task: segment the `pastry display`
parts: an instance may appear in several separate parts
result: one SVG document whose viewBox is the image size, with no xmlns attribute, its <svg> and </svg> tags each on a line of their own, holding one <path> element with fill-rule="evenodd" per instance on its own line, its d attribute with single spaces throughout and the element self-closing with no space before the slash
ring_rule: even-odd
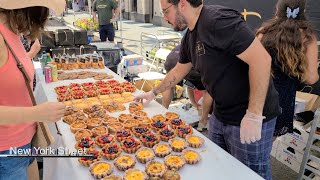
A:
<svg viewBox="0 0 320 180">
<path fill-rule="evenodd" d="M 143 134 L 150 133 L 150 132 L 149 128 L 148 128 L 144 126 L 138 126 L 140 127 L 136 127 L 132 128 L 133 134 L 138 138 Z"/>
<path fill-rule="evenodd" d="M 171 147 L 169 145 L 160 143 L 160 144 L 155 145 L 153 148 L 154 152 L 156 156 L 162 158 L 170 154 L 172 151 Z"/>
<path fill-rule="evenodd" d="M 176 113 L 172 112 L 166 112 L 165 115 L 166 120 L 169 121 L 173 119 L 178 119 L 179 117 L 180 116 Z"/>
<path fill-rule="evenodd" d="M 159 136 L 153 133 L 145 133 L 147 134 L 142 134 L 139 139 L 140 139 L 140 140 L 144 146 L 151 148 L 156 144 L 158 144 L 160 140 Z"/>
<path fill-rule="evenodd" d="M 171 119 L 170 121 L 169 119 L 170 126 L 174 129 L 175 129 L 180 126 L 184 125 L 186 123 L 181 119 Z"/>
<path fill-rule="evenodd" d="M 96 144 L 101 148 L 107 145 L 112 144 L 115 142 L 115 138 L 111 135 L 109 134 L 105 134 L 103 135 L 97 136 L 95 139 Z"/>
<path fill-rule="evenodd" d="M 100 126 L 96 127 L 92 129 L 93 135 L 95 137 L 101 135 L 109 133 L 108 132 L 108 128 L 104 126 Z"/>
<path fill-rule="evenodd" d="M 183 126 L 178 126 L 176 130 L 177 131 L 177 135 L 182 138 L 184 138 L 188 135 L 191 135 L 193 132 L 192 127 L 188 125 L 181 125 Z"/>
<path fill-rule="evenodd" d="M 113 172 L 113 168 L 112 165 L 107 162 L 102 161 L 98 161 L 90 165 L 90 169 L 89 170 L 91 174 L 94 178 L 99 179 L 104 178 L 104 177 L 109 175 Z"/>
<path fill-rule="evenodd" d="M 142 148 L 137 151 L 135 156 L 138 162 L 145 164 L 146 163 L 149 161 L 153 160 L 155 156 L 154 152 L 150 149 L 146 148 Z"/>
<path fill-rule="evenodd" d="M 204 139 L 198 136 L 194 135 L 187 135 L 186 137 L 186 141 L 187 141 L 190 147 L 194 148 L 198 148 L 202 146 L 204 142 Z"/>
<path fill-rule="evenodd" d="M 124 155 L 120 156 L 114 160 L 114 164 L 116 168 L 117 167 L 120 171 L 125 171 L 129 169 L 134 167 L 136 163 L 134 158 L 132 156 L 128 155 Z"/>
<path fill-rule="evenodd" d="M 156 114 L 158 115 L 155 115 L 150 119 L 154 122 L 158 121 L 165 122 L 166 122 L 166 118 L 161 114 Z"/>
<path fill-rule="evenodd" d="M 131 102 L 129 105 L 129 111 L 130 113 L 134 113 L 136 111 L 143 110 L 144 107 L 142 103 L 140 102 Z"/>
<path fill-rule="evenodd" d="M 118 118 L 121 123 L 122 121 L 122 123 L 128 120 L 131 120 L 132 118 L 131 114 L 120 114 Z"/>
<path fill-rule="evenodd" d="M 115 135 L 116 139 L 120 142 L 127 138 L 129 138 L 133 137 L 132 132 L 130 130 L 126 129 L 120 129 L 122 130 L 118 130 Z"/>
<path fill-rule="evenodd" d="M 80 129 L 75 133 L 75 137 L 76 141 L 80 141 L 82 138 L 87 137 L 91 138 L 93 135 L 93 134 L 90 130 L 86 129 Z"/>
<path fill-rule="evenodd" d="M 151 161 L 147 163 L 146 166 L 145 170 L 147 174 L 151 177 L 157 177 L 162 178 L 167 169 L 165 165 L 161 162 L 157 161 Z"/>
<path fill-rule="evenodd" d="M 78 160 L 81 164 L 85 166 L 89 166 L 91 164 L 100 160 L 100 156 L 99 151 L 94 150 L 93 152 L 88 153 L 88 155 L 92 155 L 92 157 L 82 157 L 78 158 Z"/>
<path fill-rule="evenodd" d="M 116 94 L 121 94 L 124 90 L 122 87 L 116 86 L 112 88 L 112 92 Z"/>
<path fill-rule="evenodd" d="M 79 130 L 82 129 L 86 129 L 87 128 L 87 124 L 83 121 L 77 121 L 73 122 L 70 126 L 71 132 L 75 133 Z"/>
<path fill-rule="evenodd" d="M 122 151 L 120 147 L 119 145 L 118 147 L 118 145 L 114 143 L 115 144 L 110 144 L 103 147 L 101 153 L 101 154 L 105 159 L 109 160 L 113 160 L 118 157 L 121 153 Z"/>
<path fill-rule="evenodd" d="M 188 144 L 187 142 L 181 139 L 171 139 L 170 138 L 169 143 L 173 151 L 177 152 L 181 152 L 185 149 L 187 148 Z"/>
<path fill-rule="evenodd" d="M 129 92 L 134 92 L 136 90 L 136 86 L 132 85 L 128 85 L 124 87 L 124 91 Z"/>
<path fill-rule="evenodd" d="M 118 175 L 110 175 L 108 176 L 107 176 L 101 179 L 102 180 L 122 180 L 122 177 Z"/>
<path fill-rule="evenodd" d="M 132 119 L 133 120 L 128 120 L 124 122 L 123 123 L 124 128 L 129 129 L 133 129 L 131 128 L 139 126 L 139 121 Z"/>
<path fill-rule="evenodd" d="M 173 168 L 178 170 L 182 168 L 185 164 L 186 163 L 184 159 L 185 158 L 180 157 L 182 156 L 176 155 L 169 155 L 165 157 L 164 163 L 169 169 L 173 169 Z"/>
<path fill-rule="evenodd" d="M 122 123 L 118 122 L 112 122 L 108 124 L 107 127 L 109 128 L 109 132 L 112 134 L 115 134 L 117 131 L 122 129 L 123 127 Z"/>
<path fill-rule="evenodd" d="M 143 111 L 139 110 L 140 111 L 136 111 L 131 115 L 133 116 L 142 117 L 146 117 L 147 115 L 147 113 Z"/>
<path fill-rule="evenodd" d="M 88 129 L 93 129 L 94 128 L 102 125 L 102 120 L 99 118 L 91 118 L 93 119 L 89 119 L 87 123 L 87 125 Z"/>
<path fill-rule="evenodd" d="M 141 142 L 138 140 L 133 139 L 135 138 L 128 138 L 122 141 L 121 142 L 120 144 L 122 149 L 123 149 L 124 152 L 131 154 L 136 152 L 141 146 Z"/>
<path fill-rule="evenodd" d="M 183 154 L 182 156 L 185 160 L 187 164 L 195 164 L 199 162 L 201 158 L 200 154 L 195 151 L 187 149 L 186 149 L 184 150 L 183 150 L 182 154 Z"/>
<path fill-rule="evenodd" d="M 123 180 L 147 180 L 149 179 L 148 175 L 144 172 L 138 169 L 128 169 L 130 170 L 126 170 L 124 175 Z"/>
<path fill-rule="evenodd" d="M 159 120 L 157 121 L 156 121 L 152 123 L 151 124 L 151 128 L 155 131 L 161 131 L 163 129 L 167 128 L 167 124 L 166 123 Z"/>
<path fill-rule="evenodd" d="M 159 131 L 158 132 L 161 140 L 167 142 L 171 139 L 175 137 L 176 135 L 175 131 L 167 128 L 166 128 L 164 129 L 163 129 Z"/>
<path fill-rule="evenodd" d="M 95 143 L 93 139 L 92 141 L 92 139 L 88 137 L 85 137 L 83 138 L 79 141 L 76 143 L 75 148 L 78 149 L 83 149 L 87 152 L 93 152 L 95 148 L 96 144 Z"/>
</svg>

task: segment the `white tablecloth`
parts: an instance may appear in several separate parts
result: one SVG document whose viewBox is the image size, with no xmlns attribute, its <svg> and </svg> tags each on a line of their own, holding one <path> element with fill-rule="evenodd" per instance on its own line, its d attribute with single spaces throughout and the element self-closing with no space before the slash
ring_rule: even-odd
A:
<svg viewBox="0 0 320 180">
<path fill-rule="evenodd" d="M 201 154 L 202 159 L 197 165 L 185 165 L 179 172 L 182 180 L 195 180 L 230 179 L 245 180 L 254 179 L 263 179 L 250 169 L 205 137 L 194 129 L 194 134 L 200 136 L 206 140 L 203 147 L 195 150 Z M 44 180 L 81 180 L 94 179 L 91 175 L 87 167 L 85 167 L 79 163 L 77 158 L 44 158 L 43 176 Z M 91 82 L 95 80 L 89 79 L 60 81 L 46 84 L 40 68 L 36 70 L 38 83 L 35 92 L 36 99 L 38 103 L 49 101 L 53 102 L 57 101 L 55 92 L 54 91 L 54 87 L 68 84 L 75 81 L 79 83 L 86 82 Z M 52 148 L 64 147 L 73 150 L 76 143 L 74 135 L 70 130 L 68 125 L 61 121 L 58 121 L 58 126 L 63 135 L 61 136 L 57 135 L 55 127 L 53 123 L 49 125 L 50 130 L 55 138 L 55 142 L 52 146 Z M 166 109 L 153 100 L 144 110 L 150 117 L 156 114 L 165 113 Z M 114 75 L 116 80 L 125 81 L 108 69 L 103 70 L 96 70 L 94 71 L 105 72 Z M 145 165 L 138 162 L 134 167 L 143 170 L 144 170 Z M 115 168 L 113 174 L 123 175 L 124 173 Z M 120 112 L 111 114 L 116 117 L 119 113 L 129 113 L 127 109 L 125 112 Z M 156 160 L 163 161 L 163 158 L 156 158 Z M 135 94 L 142 93 L 140 92 L 136 92 Z M 39 67 L 36 63 L 35 67 Z M 129 107 L 127 103 L 125 107 Z"/>
</svg>

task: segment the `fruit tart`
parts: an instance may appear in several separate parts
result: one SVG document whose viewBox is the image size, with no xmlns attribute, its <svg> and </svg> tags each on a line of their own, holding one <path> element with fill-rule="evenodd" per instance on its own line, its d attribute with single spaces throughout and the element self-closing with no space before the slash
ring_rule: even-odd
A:
<svg viewBox="0 0 320 180">
<path fill-rule="evenodd" d="M 170 138 L 169 143 L 173 151 L 177 152 L 181 152 L 185 149 L 187 148 L 188 144 L 187 142 L 181 139 L 171 139 Z"/>
<path fill-rule="evenodd" d="M 113 103 L 106 104 L 102 106 L 107 110 L 107 111 L 112 113 L 113 112 L 120 111 L 124 111 L 126 109 L 124 105 L 119 103 L 111 102 Z"/>
<path fill-rule="evenodd" d="M 102 125 L 102 120 L 99 118 L 91 118 L 93 119 L 89 119 L 87 123 L 88 129 L 92 130 L 94 128 Z"/>
<path fill-rule="evenodd" d="M 71 88 L 71 89 L 75 87 L 81 87 L 81 84 L 77 83 L 71 83 L 69 84 L 69 88 Z"/>
<path fill-rule="evenodd" d="M 164 129 L 163 129 L 159 131 L 158 132 L 161 140 L 167 142 L 171 139 L 173 139 L 176 135 L 175 131 L 167 128 L 166 128 Z"/>
<path fill-rule="evenodd" d="M 66 106 L 64 116 L 66 116 L 74 114 L 79 112 L 80 110 L 81 109 L 71 106 L 67 107 Z"/>
<path fill-rule="evenodd" d="M 130 130 L 126 129 L 122 129 L 117 131 L 115 136 L 118 141 L 120 142 L 127 138 L 129 138 L 133 137 L 132 132 Z"/>
<path fill-rule="evenodd" d="M 114 83 L 108 84 L 111 88 L 118 87 L 119 87 L 123 90 L 124 90 L 123 87 L 120 86 L 120 83 L 116 82 Z M 121 93 L 120 92 L 120 94 L 121 94 Z"/>
<path fill-rule="evenodd" d="M 91 155 L 93 157 L 82 157 L 78 158 L 78 160 L 81 164 L 85 166 L 89 166 L 91 164 L 100 160 L 100 156 L 99 151 L 95 150 L 94 151 L 87 154 L 87 155 Z"/>
<path fill-rule="evenodd" d="M 76 143 L 75 148 L 78 149 L 83 149 L 87 152 L 93 152 L 95 149 L 96 144 L 95 143 L 93 139 L 92 141 L 92 139 L 88 137 L 85 137 L 83 138 L 79 141 Z"/>
<path fill-rule="evenodd" d="M 193 132 L 192 127 L 188 125 L 181 125 L 183 126 L 178 126 L 176 130 L 177 131 L 177 135 L 182 138 L 186 138 L 187 135 L 191 135 Z"/>
<path fill-rule="evenodd" d="M 160 131 L 166 128 L 167 128 L 167 124 L 166 123 L 159 120 L 157 121 L 156 121 L 152 123 L 151 122 L 151 127 L 154 131 L 158 132 L 156 131 Z"/>
<path fill-rule="evenodd" d="M 141 117 L 146 117 L 147 115 L 147 113 L 143 111 L 139 110 L 140 111 L 135 111 L 132 116 Z"/>
<path fill-rule="evenodd" d="M 134 92 L 136 90 L 136 86 L 132 85 L 128 85 L 124 87 L 124 91 L 129 92 Z"/>
<path fill-rule="evenodd" d="M 83 93 L 83 89 L 80 87 L 74 87 L 69 90 L 72 92 L 82 91 Z"/>
<path fill-rule="evenodd" d="M 117 131 L 122 129 L 123 128 L 123 124 L 119 122 L 112 122 L 107 125 L 109 129 L 109 131 L 111 134 L 115 134 Z"/>
<path fill-rule="evenodd" d="M 141 126 L 144 126 L 151 127 L 151 124 L 154 122 L 148 117 L 139 117 L 138 119 L 140 123 Z M 134 119 L 136 117 L 135 115 Z"/>
<path fill-rule="evenodd" d="M 154 152 L 150 149 L 146 148 L 142 148 L 137 151 L 135 156 L 138 162 L 145 164 L 146 163 L 149 161 L 153 160 L 155 156 Z"/>
<path fill-rule="evenodd" d="M 116 86 L 112 88 L 112 92 L 116 94 L 121 94 L 124 90 L 122 87 Z"/>
<path fill-rule="evenodd" d="M 63 89 L 59 90 L 56 90 L 57 95 L 65 95 L 67 93 L 67 89 Z"/>
<path fill-rule="evenodd" d="M 119 156 L 120 155 L 122 151 L 120 146 L 115 143 L 114 144 L 110 144 L 103 147 L 101 153 L 101 154 L 105 159 L 109 160 L 113 160 Z"/>
<path fill-rule="evenodd" d="M 109 175 L 113 172 L 113 168 L 111 164 L 107 162 L 102 161 L 98 161 L 90 165 L 90 169 L 89 170 L 91 174 L 94 178 L 99 179 L 104 178 L 104 177 Z"/>
<path fill-rule="evenodd" d="M 135 159 L 132 156 L 128 155 L 124 155 L 120 156 L 114 160 L 114 164 L 116 168 L 117 167 L 120 171 L 125 171 L 129 169 L 134 167 L 136 163 Z"/>
<path fill-rule="evenodd" d="M 70 92 L 67 96 L 63 95 L 58 95 L 57 100 L 60 102 L 67 101 L 71 100 L 72 96 L 72 95 Z"/>
<path fill-rule="evenodd" d="M 149 179 L 148 175 L 144 172 L 138 169 L 129 169 L 127 170 L 126 170 L 124 175 L 123 180 L 147 180 Z"/>
<path fill-rule="evenodd" d="M 130 120 L 128 120 L 124 122 L 123 123 L 124 128 L 129 129 L 133 129 L 131 128 L 136 127 L 140 125 L 139 122 L 139 121 L 132 119 Z"/>
<path fill-rule="evenodd" d="M 172 152 L 172 148 L 169 145 L 161 143 L 156 145 L 153 148 L 154 151 L 156 156 L 162 158 L 168 155 Z"/>
<path fill-rule="evenodd" d="M 90 130 L 86 129 L 80 129 L 75 133 L 75 137 L 76 141 L 80 141 L 82 138 L 87 137 L 91 138 L 93 135 L 93 134 Z"/>
<path fill-rule="evenodd" d="M 117 118 L 110 116 L 106 117 L 103 119 L 103 125 L 106 126 L 110 123 L 115 122 L 119 122 Z"/>
<path fill-rule="evenodd" d="M 174 119 L 178 119 L 179 118 L 179 114 L 172 112 L 166 112 L 165 115 L 165 119 L 166 117 L 167 121 Z"/>
<path fill-rule="evenodd" d="M 99 90 L 100 95 L 107 95 L 111 93 L 111 89 L 109 88 L 99 88 L 98 92 Z"/>
<path fill-rule="evenodd" d="M 94 83 L 92 82 L 84 82 L 86 83 L 81 83 L 82 88 L 83 87 L 88 86 L 94 86 Z"/>
<path fill-rule="evenodd" d="M 190 147 L 194 148 L 198 148 L 202 146 L 204 142 L 204 139 L 198 136 L 194 135 L 187 135 L 186 137 L 186 141 L 187 141 Z"/>
<path fill-rule="evenodd" d="M 95 86 L 83 86 L 83 89 L 86 91 L 90 91 L 94 90 L 95 91 L 96 90 Z"/>
<path fill-rule="evenodd" d="M 120 83 L 120 86 L 123 87 L 127 86 L 128 85 L 132 85 L 132 83 L 127 81 Z"/>
<path fill-rule="evenodd" d="M 108 128 L 104 126 L 99 126 L 92 129 L 93 134 L 93 138 L 94 137 L 101 135 L 109 133 L 108 132 Z"/>
<path fill-rule="evenodd" d="M 160 140 L 159 136 L 153 133 L 148 133 L 146 134 L 142 134 L 139 139 L 140 139 L 140 140 L 144 146 L 151 148 L 156 144 L 158 144 Z"/>
<path fill-rule="evenodd" d="M 166 122 L 166 118 L 161 114 L 156 114 L 158 115 L 155 115 L 151 118 L 153 122 L 159 121 L 164 122 Z"/>
<path fill-rule="evenodd" d="M 97 145 L 101 148 L 102 148 L 107 145 L 115 143 L 115 139 L 112 135 L 108 134 L 105 134 L 95 137 L 95 141 Z"/>
<path fill-rule="evenodd" d="M 58 86 L 54 88 L 55 91 L 64 90 L 66 91 L 68 87 L 66 86 Z"/>
<path fill-rule="evenodd" d="M 180 126 L 185 125 L 185 122 L 183 120 L 178 118 L 179 119 L 173 119 L 169 120 L 170 126 L 173 128 L 171 129 L 176 129 Z"/>
<path fill-rule="evenodd" d="M 199 153 L 195 151 L 187 149 L 185 149 L 184 151 L 183 149 L 182 156 L 185 160 L 187 164 L 194 164 L 198 163 L 201 159 L 201 157 Z"/>
<path fill-rule="evenodd" d="M 121 142 L 120 144 L 124 152 L 131 154 L 137 152 L 137 151 L 141 146 L 141 142 L 138 140 L 133 139 L 135 138 L 128 138 L 122 141 Z"/>
<path fill-rule="evenodd" d="M 133 134 L 138 138 L 143 134 L 150 133 L 150 129 L 148 127 L 144 126 L 138 126 L 140 127 L 136 127 L 132 128 Z"/>
<path fill-rule="evenodd" d="M 89 114 L 88 117 L 91 118 L 106 118 L 104 117 L 109 116 L 107 115 L 105 110 L 98 110 L 100 111 L 96 111 L 94 112 Z"/>
<path fill-rule="evenodd" d="M 136 111 L 143 110 L 144 107 L 142 103 L 140 102 L 131 102 L 129 105 L 129 111 L 130 113 L 134 113 Z"/>
<path fill-rule="evenodd" d="M 102 180 L 122 180 L 122 177 L 118 175 L 110 175 L 108 176 L 107 176 L 101 179 Z"/>
<path fill-rule="evenodd" d="M 145 170 L 147 174 L 151 177 L 157 177 L 162 178 L 167 169 L 165 165 L 164 164 L 164 163 L 157 161 L 151 161 L 147 163 L 146 166 Z"/>
<path fill-rule="evenodd" d="M 87 97 L 96 97 L 97 95 L 97 94 L 96 90 L 87 90 L 86 93 Z"/>
<path fill-rule="evenodd" d="M 84 91 L 73 91 L 72 93 L 72 97 L 75 99 L 83 99 L 85 96 L 86 95 Z"/>
<path fill-rule="evenodd" d="M 118 118 L 121 123 L 122 121 L 122 123 L 128 120 L 131 120 L 132 118 L 131 114 L 120 114 Z"/>
<path fill-rule="evenodd" d="M 82 121 L 77 121 L 73 122 L 70 126 L 70 130 L 71 128 L 72 133 L 76 133 L 78 130 L 82 129 L 86 129 L 87 127 L 87 126 L 86 122 Z"/>
<path fill-rule="evenodd" d="M 164 163 L 169 169 L 173 169 L 173 168 L 178 170 L 182 168 L 185 164 L 186 163 L 183 157 L 182 157 L 178 155 L 171 155 L 173 154 L 166 156 L 164 162 Z"/>
<path fill-rule="evenodd" d="M 104 85 L 107 83 L 105 81 L 99 80 L 97 81 L 96 81 L 93 83 L 97 86 Z"/>
<path fill-rule="evenodd" d="M 88 108 L 83 109 L 84 113 L 89 114 L 100 110 L 104 110 L 103 107 L 104 106 L 98 105 L 94 105 L 92 106 L 91 106 Z"/>
<path fill-rule="evenodd" d="M 75 122 L 76 121 L 88 122 L 87 121 L 88 119 L 83 112 L 79 111 L 79 112 L 66 116 L 64 116 L 63 121 L 68 124 L 70 125 L 71 124 Z"/>
</svg>

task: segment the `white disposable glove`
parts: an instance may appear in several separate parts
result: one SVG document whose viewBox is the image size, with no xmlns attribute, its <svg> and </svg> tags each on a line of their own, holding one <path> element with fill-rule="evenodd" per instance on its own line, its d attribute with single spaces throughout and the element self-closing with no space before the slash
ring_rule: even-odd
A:
<svg viewBox="0 0 320 180">
<path fill-rule="evenodd" d="M 260 140 L 261 138 L 261 132 L 263 120 L 265 118 L 264 116 L 260 116 L 250 112 L 247 110 L 245 115 L 242 120 L 240 126 L 240 139 L 242 144 L 248 143 L 247 144 L 253 143 Z"/>
<path fill-rule="evenodd" d="M 136 96 L 134 100 L 135 101 L 143 103 L 145 105 L 147 105 L 156 97 L 152 90 L 148 92 L 141 95 Z M 143 101 L 144 100 L 146 101 Z"/>
</svg>

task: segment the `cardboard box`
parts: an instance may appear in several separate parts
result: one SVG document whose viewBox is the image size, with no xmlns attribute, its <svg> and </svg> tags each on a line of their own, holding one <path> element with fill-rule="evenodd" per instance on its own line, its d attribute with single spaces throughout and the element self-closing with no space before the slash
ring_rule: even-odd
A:
<svg viewBox="0 0 320 180">
<path fill-rule="evenodd" d="M 282 143 L 279 143 L 278 147 L 278 151 L 279 151 L 286 154 L 293 159 L 299 163 L 301 163 L 303 159 L 303 153 L 302 153 L 287 145 L 281 142 Z"/>
<path fill-rule="evenodd" d="M 301 141 L 300 141 L 293 136 L 288 134 L 285 135 L 280 137 L 281 138 L 281 142 L 282 142 L 291 147 L 297 151 L 301 152 L 302 154 L 306 146 L 306 144 Z"/>
<path fill-rule="evenodd" d="M 125 66 L 127 67 L 130 66 L 141 65 L 143 61 L 143 56 L 135 54 L 131 54 L 133 55 L 122 56 L 124 57 L 122 58 Z"/>
<path fill-rule="evenodd" d="M 278 149 L 278 150 L 276 154 L 276 159 L 278 160 L 296 172 L 299 173 L 300 168 L 300 164 L 302 164 L 293 159 L 289 154 L 285 153 Z"/>
</svg>

